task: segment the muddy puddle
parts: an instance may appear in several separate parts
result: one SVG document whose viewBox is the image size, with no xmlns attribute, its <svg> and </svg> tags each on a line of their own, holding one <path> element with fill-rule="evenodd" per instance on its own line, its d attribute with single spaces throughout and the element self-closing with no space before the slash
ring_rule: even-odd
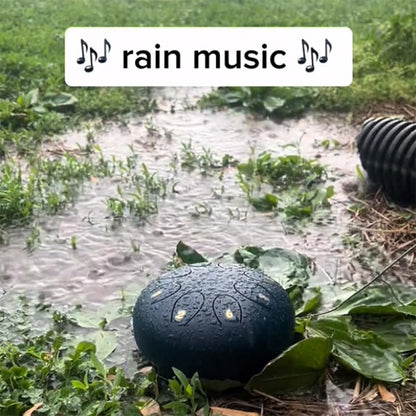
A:
<svg viewBox="0 0 416 416">
<path fill-rule="evenodd" d="M 56 216 L 44 217 L 39 220 L 41 242 L 33 252 L 26 251 L 27 229 L 10 230 L 10 243 L 0 248 L 0 285 L 8 291 L 35 296 L 41 301 L 58 305 L 71 305 L 80 304 L 95 308 L 120 295 L 120 291 L 131 285 L 142 287 L 164 270 L 174 251 L 178 241 L 182 240 L 208 257 L 216 257 L 225 252 L 232 252 L 241 245 L 256 245 L 266 247 L 282 246 L 309 255 L 336 281 L 354 278 L 343 249 L 342 236 L 346 232 L 349 218 L 345 208 L 351 203 L 343 189 L 346 183 L 355 181 L 358 158 L 352 144 L 358 131 L 348 123 L 347 117 L 314 114 L 301 118 L 280 121 L 261 120 L 233 110 L 219 111 L 192 109 L 193 105 L 206 89 L 158 89 L 155 97 L 162 111 L 150 116 L 133 119 L 125 126 L 108 125 L 94 136 L 106 157 L 124 159 L 130 154 L 132 145 L 139 156 L 138 161 L 145 163 L 151 172 L 157 172 L 172 183 L 176 182 L 176 193 L 159 200 L 159 212 L 140 223 L 131 219 L 115 226 L 106 207 L 106 198 L 116 195 L 117 179 L 99 179 L 86 184 L 75 204 Z M 311 225 L 301 233 L 289 234 L 278 218 L 252 210 L 237 182 L 235 168 L 227 168 L 221 179 L 218 174 L 202 175 L 198 169 L 191 171 L 178 168 L 176 173 L 171 169 L 175 153 L 179 155 L 182 143 L 190 141 L 195 152 L 199 154 L 204 146 L 220 159 L 226 153 L 241 161 L 246 161 L 254 148 L 256 153 L 267 150 L 276 154 L 294 154 L 299 150 L 303 157 L 316 157 L 327 167 L 329 174 L 328 184 L 333 184 L 335 189 L 329 221 L 326 225 Z M 67 133 L 45 148 L 45 154 L 56 148 L 75 149 L 86 141 L 85 131 Z M 333 151 L 316 146 L 324 140 L 337 141 L 341 146 Z M 77 249 L 73 250 L 70 243 L 71 236 L 76 236 Z M 132 244 L 141 247 L 137 253 L 132 250 Z"/>
</svg>

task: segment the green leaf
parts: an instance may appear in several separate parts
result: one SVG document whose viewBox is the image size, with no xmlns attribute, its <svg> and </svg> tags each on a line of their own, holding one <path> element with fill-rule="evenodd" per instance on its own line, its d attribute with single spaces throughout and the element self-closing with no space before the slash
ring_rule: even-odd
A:
<svg viewBox="0 0 416 416">
<path fill-rule="evenodd" d="M 78 99 L 74 96 L 68 93 L 59 92 L 61 93 L 46 93 L 40 103 L 44 107 L 53 109 L 56 111 L 65 111 L 73 108 L 78 103 Z"/>
<path fill-rule="evenodd" d="M 98 359 L 103 360 L 109 356 L 117 347 L 117 337 L 115 333 L 111 331 L 96 331 L 89 337 L 91 341 L 95 344 L 96 348 L 95 353 Z"/>
<path fill-rule="evenodd" d="M 87 390 L 87 386 L 86 386 L 79 380 L 71 380 L 71 383 L 73 387 L 80 390 L 85 391 Z"/>
<path fill-rule="evenodd" d="M 316 337 L 314 338 L 305 339 L 290 347 L 278 357 L 265 366 L 262 372 L 252 377 L 247 384 L 246 388 L 252 391 L 256 390 L 266 394 L 276 396 L 283 393 L 296 393 L 309 392 L 316 384 L 323 375 L 327 365 L 332 346 L 332 342 L 329 338 Z"/>
<path fill-rule="evenodd" d="M 407 286 L 393 285 L 381 285 L 369 287 L 363 292 L 359 293 L 337 309 L 326 316 L 331 316 L 363 314 L 386 315 L 407 315 L 416 316 L 416 290 Z"/>
<path fill-rule="evenodd" d="M 80 307 L 75 307 L 73 311 L 67 312 L 67 317 L 74 321 L 78 326 L 85 328 L 100 328 L 100 324 L 102 320 L 99 316 L 90 311 L 85 311 Z"/>
<path fill-rule="evenodd" d="M 287 290 L 297 286 L 300 287 L 306 287 L 310 278 L 311 270 L 311 260 L 305 256 L 293 251 L 280 248 L 273 248 L 264 251 L 258 258 L 259 264 L 259 268 L 266 274 L 283 286 Z"/>
<path fill-rule="evenodd" d="M 208 260 L 206 259 L 200 254 L 195 250 L 181 241 L 177 244 L 176 249 L 176 256 L 182 260 L 185 264 L 193 264 L 207 262 Z"/>
<path fill-rule="evenodd" d="M 253 160 L 251 159 L 247 162 L 249 163 L 239 163 L 237 166 L 238 172 L 249 177 L 250 178 L 254 175 L 255 169 L 255 164 Z"/>
<path fill-rule="evenodd" d="M 86 341 L 82 341 L 78 343 L 74 354 L 75 357 L 79 357 L 81 353 L 91 352 L 95 353 L 96 351 L 96 347 L 94 343 Z"/>
<path fill-rule="evenodd" d="M 251 246 L 239 248 L 234 254 L 234 258 L 238 263 L 242 263 L 250 267 L 262 269 L 261 270 L 267 275 L 277 282 L 286 290 L 287 290 L 296 309 L 300 309 L 303 303 L 302 298 L 304 290 L 308 285 L 309 280 L 312 274 L 312 263 L 310 259 L 296 252 L 277 247 L 265 250 L 260 247 Z M 315 297 L 314 303 L 309 305 L 308 308 L 313 307 L 320 299 Z"/>
<path fill-rule="evenodd" d="M 169 387 L 172 391 L 174 393 L 177 395 L 180 395 L 181 391 L 181 386 L 178 381 L 174 379 L 170 379 L 168 383 L 169 385 Z"/>
<path fill-rule="evenodd" d="M 379 336 L 394 346 L 395 349 L 400 352 L 416 351 L 416 319 L 394 319 L 393 321 L 381 323 L 375 326 L 371 327 L 371 330 Z"/>
<path fill-rule="evenodd" d="M 96 354 L 92 353 L 94 354 L 91 354 L 91 361 L 93 365 L 97 372 L 101 377 L 106 378 L 107 374 L 107 371 L 103 363 L 97 358 Z"/>
<path fill-rule="evenodd" d="M 178 379 L 183 387 L 183 388 L 187 388 L 187 387 L 189 384 L 189 382 L 185 374 L 180 370 L 174 367 L 172 367 L 172 369 L 175 375 Z"/>
<path fill-rule="evenodd" d="M 25 97 L 27 102 L 30 106 L 34 106 L 38 103 L 39 99 L 39 90 L 40 89 L 36 88 L 28 92 Z"/>
<path fill-rule="evenodd" d="M 364 175 L 361 170 L 360 166 L 357 163 L 356 168 L 356 172 L 357 176 L 360 181 L 364 181 L 365 179 Z"/>
<path fill-rule="evenodd" d="M 237 104 L 241 102 L 244 97 L 244 93 L 240 91 L 232 91 L 224 94 L 223 97 L 225 103 L 230 105 L 233 104 Z"/>
<path fill-rule="evenodd" d="M 265 100 L 263 102 L 264 107 L 267 111 L 267 112 L 271 113 L 277 109 L 282 107 L 286 104 L 286 100 L 279 97 L 273 96 L 267 96 Z"/>
<path fill-rule="evenodd" d="M 250 267 L 257 268 L 259 265 L 258 259 L 260 255 L 264 253 L 265 251 L 263 248 L 254 246 L 246 246 L 240 248 L 236 250 L 234 254 L 234 258 L 237 263 L 240 263 Z"/>
<path fill-rule="evenodd" d="M 188 384 L 185 389 L 185 392 L 188 397 L 193 397 L 194 393 L 194 391 L 193 387 L 189 384 Z"/>
<path fill-rule="evenodd" d="M 307 329 L 313 336 L 321 336 L 329 338 L 333 340 L 333 354 L 340 363 L 366 377 L 372 379 L 388 382 L 401 382 L 406 376 L 403 360 L 396 348 L 385 340 L 372 331 L 361 330 L 351 323 L 349 317 L 340 317 L 332 319 L 322 319 L 315 321 L 310 321 Z"/>
<path fill-rule="evenodd" d="M 296 316 L 300 316 L 308 314 L 317 310 L 321 304 L 322 298 L 322 293 L 320 288 L 311 288 L 308 292 L 306 296 L 306 300 L 305 300 L 303 305 L 296 311 Z"/>
<path fill-rule="evenodd" d="M 253 207 L 260 211 L 270 211 L 277 207 L 278 201 L 278 199 L 276 195 L 268 193 L 267 193 L 260 197 L 251 197 L 250 196 L 249 201 L 253 206 Z"/>
</svg>

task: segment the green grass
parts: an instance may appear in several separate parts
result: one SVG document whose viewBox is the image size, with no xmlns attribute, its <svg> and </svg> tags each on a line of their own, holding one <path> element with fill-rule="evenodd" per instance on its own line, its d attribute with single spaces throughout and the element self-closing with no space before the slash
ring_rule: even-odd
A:
<svg viewBox="0 0 416 416">
<path fill-rule="evenodd" d="M 416 102 L 416 21 L 416 13 L 413 0 L 391 2 L 387 0 L 351 1 L 345 2 L 340 0 L 329 2 L 322 0 L 285 2 L 272 0 L 231 0 L 226 2 L 218 0 L 165 1 L 147 0 L 142 1 L 80 0 L 64 2 L 49 0 L 34 3 L 27 0 L 18 0 L 11 2 L 3 2 L 0 23 L 1 70 L 0 77 L 0 157 L 4 157 L 9 148 L 24 152 L 35 147 L 46 135 L 59 133 L 69 125 L 78 126 L 81 120 L 93 117 L 111 118 L 126 114 L 149 112 L 154 106 L 148 88 L 69 88 L 64 82 L 64 32 L 71 26 L 349 26 L 354 32 L 354 81 L 351 87 L 310 89 L 263 89 L 253 90 L 250 97 L 240 91 L 240 102 L 257 111 L 262 109 L 267 112 L 276 105 L 275 97 L 283 98 L 285 105 L 278 110 L 289 115 L 311 107 L 330 110 L 355 109 L 381 102 Z M 46 94 L 66 92 L 77 98 L 78 102 L 70 112 L 59 112 L 54 109 L 38 113 L 21 98 L 38 88 L 40 101 Z M 220 94 L 219 103 L 228 103 L 228 98 Z"/>
<path fill-rule="evenodd" d="M 115 158 L 105 159 L 99 146 L 90 141 L 85 147 L 80 147 L 81 155 L 72 155 L 68 153 L 62 156 L 51 159 L 32 158 L 29 162 L 28 172 L 23 175 L 20 167 L 13 162 L 5 162 L 0 165 L 0 174 L 3 179 L 0 183 L 0 229 L 14 224 L 23 224 L 35 219 L 39 214 L 55 214 L 70 205 L 78 196 L 83 184 L 101 178 L 117 176 L 121 179 L 129 192 L 129 200 L 123 196 L 128 193 L 123 191 L 119 185 L 117 189 L 117 197 L 108 198 L 107 205 L 114 219 L 123 219 L 128 214 L 133 217 L 143 218 L 148 215 L 157 212 L 157 203 L 158 197 L 165 197 L 167 190 L 167 182 L 155 173 L 150 173 L 145 164 L 141 165 L 140 172 L 137 172 L 137 155 L 132 147 L 132 154 L 123 161 Z M 32 248 L 39 239 L 39 233 L 32 233 L 28 240 L 28 247 Z"/>
</svg>

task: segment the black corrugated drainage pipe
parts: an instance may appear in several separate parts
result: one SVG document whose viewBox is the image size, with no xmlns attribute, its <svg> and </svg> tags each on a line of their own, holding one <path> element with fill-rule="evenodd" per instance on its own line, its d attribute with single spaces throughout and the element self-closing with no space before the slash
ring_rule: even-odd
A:
<svg viewBox="0 0 416 416">
<path fill-rule="evenodd" d="M 368 120 L 364 122 L 362 129 L 356 139 L 357 147 L 359 152 L 361 163 L 368 175 L 370 181 L 382 187 L 384 193 L 389 199 L 398 204 L 406 206 L 416 205 L 416 123 L 399 118 L 383 117 Z"/>
</svg>

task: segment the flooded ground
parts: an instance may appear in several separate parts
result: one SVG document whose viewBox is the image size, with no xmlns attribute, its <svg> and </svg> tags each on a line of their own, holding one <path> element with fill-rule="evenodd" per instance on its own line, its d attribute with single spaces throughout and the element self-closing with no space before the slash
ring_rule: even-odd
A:
<svg viewBox="0 0 416 416">
<path fill-rule="evenodd" d="M 155 98 L 161 111 L 150 116 L 132 119 L 125 125 L 109 124 L 95 133 L 95 140 L 107 158 L 125 159 L 130 154 L 132 145 L 138 156 L 138 161 L 146 164 L 149 170 L 168 180 L 168 186 L 175 184 L 175 193 L 169 192 L 166 198 L 159 199 L 158 212 L 142 222 L 132 219 L 116 223 L 110 215 L 106 205 L 107 198 L 117 196 L 117 186 L 124 186 L 119 177 L 92 180 L 84 185 L 74 205 L 55 216 L 45 216 L 39 219 L 40 242 L 32 252 L 25 249 L 29 228 L 10 230 L 8 241 L 0 249 L 0 287 L 12 295 L 23 294 L 47 304 L 70 309 L 78 304 L 91 311 L 95 311 L 120 298 L 120 293 L 125 290 L 138 294 L 145 285 L 166 269 L 180 239 L 210 259 L 233 252 L 242 245 L 253 245 L 267 248 L 279 246 L 308 255 L 324 270 L 322 285 L 369 278 L 371 273 L 353 265 L 343 242 L 351 219 L 346 209 L 352 202 L 346 189 L 357 184 L 356 165 L 360 162 L 353 145 L 358 129 L 351 125 L 346 115 L 309 114 L 302 118 L 277 121 L 260 119 L 234 110 L 214 111 L 197 109 L 193 105 L 206 89 L 158 89 Z M 317 159 L 326 166 L 329 175 L 327 185 L 333 185 L 335 192 L 324 224 L 312 224 L 292 234 L 277 216 L 253 210 L 239 186 L 236 175 L 238 169 L 229 167 L 220 175 L 218 171 L 205 175 L 197 169 L 190 171 L 173 162 L 180 155 L 182 144 L 191 141 L 195 153 L 201 153 L 203 148 L 210 149 L 217 159 L 228 154 L 241 161 L 247 161 L 252 152 L 270 151 L 275 155 L 294 154 Z M 118 347 L 109 362 L 135 370 L 137 363 L 131 352 L 135 350 L 129 318 L 113 323 L 117 329 Z M 335 409 L 333 414 L 347 414 L 353 391 L 351 383 L 336 385 L 329 381 L 322 409 Z M 83 130 L 68 133 L 47 144 L 43 150 L 45 157 L 63 150 L 74 151 L 86 142 L 87 132 Z M 358 414 L 384 414 L 360 409 Z M 71 248 L 71 239 L 76 236 L 76 249 Z"/>
<path fill-rule="evenodd" d="M 314 114 L 298 119 L 289 119 L 278 122 L 256 119 L 243 113 L 230 110 L 219 111 L 192 109 L 192 105 L 205 89 L 158 89 L 155 98 L 162 111 L 150 116 L 130 120 L 126 126 L 108 125 L 94 137 L 105 156 L 123 159 L 130 154 L 132 146 L 149 169 L 170 180 L 177 192 L 159 200 L 159 212 L 151 216 L 142 224 L 130 219 L 117 226 L 113 223 L 106 206 L 106 198 L 116 196 L 117 178 L 95 180 L 85 185 L 76 203 L 59 215 L 42 218 L 39 222 L 41 244 L 31 253 L 25 249 L 28 230 L 15 229 L 10 232 L 9 244 L 2 247 L 0 254 L 0 282 L 4 290 L 34 295 L 44 302 L 61 305 L 81 304 L 96 307 L 119 295 L 121 290 L 132 284 L 142 287 L 164 270 L 174 251 L 177 243 L 182 240 L 210 258 L 225 252 L 232 252 L 241 245 L 278 246 L 297 250 L 312 257 L 335 280 L 354 279 L 343 252 L 342 239 L 349 218 L 345 208 L 351 203 L 342 189 L 346 182 L 356 181 L 355 167 L 359 160 L 352 146 L 357 130 L 349 124 L 346 117 Z M 329 176 L 328 184 L 333 183 L 336 192 L 332 200 L 331 219 L 327 225 L 312 225 L 301 233 L 289 234 L 277 217 L 254 211 L 249 205 L 237 182 L 236 168 L 226 168 L 222 179 L 218 173 L 203 176 L 199 170 L 188 171 L 178 167 L 176 174 L 172 169 L 173 156 L 180 153 L 181 144 L 191 140 L 194 152 L 201 152 L 203 147 L 210 149 L 218 159 L 227 153 L 242 161 L 246 161 L 254 148 L 257 154 L 264 150 L 271 151 L 276 155 L 300 153 L 303 157 L 315 157 L 328 168 Z M 70 132 L 45 148 L 45 154 L 56 148 L 70 150 L 86 142 L 86 131 Z M 326 150 L 318 144 L 325 140 L 340 142 L 336 150 Z M 71 236 L 76 236 L 77 249 L 73 250 L 70 243 Z M 132 244 L 140 246 L 140 252 L 133 252 Z"/>
</svg>

